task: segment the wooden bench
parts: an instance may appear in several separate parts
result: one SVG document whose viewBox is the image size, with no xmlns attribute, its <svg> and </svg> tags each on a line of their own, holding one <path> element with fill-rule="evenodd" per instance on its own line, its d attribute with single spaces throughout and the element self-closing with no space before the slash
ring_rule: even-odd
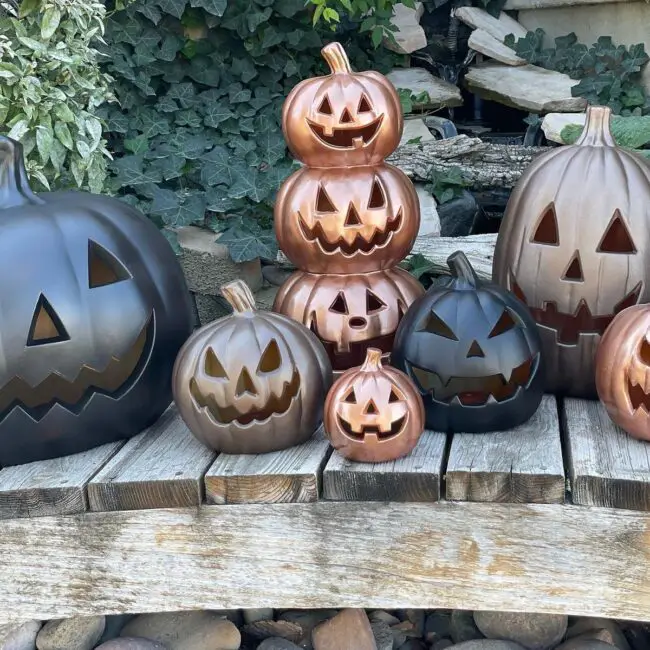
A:
<svg viewBox="0 0 650 650">
<path fill-rule="evenodd" d="M 0 623 L 31 618 L 47 619 L 77 615 L 250 607 L 392 607 L 489 609 L 577 614 L 641 620 L 650 620 L 650 446 L 632 439 L 614 426 L 599 403 L 546 396 L 537 414 L 519 429 L 491 434 L 448 435 L 426 431 L 412 455 L 392 463 L 362 465 L 346 461 L 330 448 L 321 431 L 303 446 L 262 456 L 216 455 L 193 438 L 172 407 L 155 426 L 135 438 L 69 457 L 0 470 Z"/>
</svg>

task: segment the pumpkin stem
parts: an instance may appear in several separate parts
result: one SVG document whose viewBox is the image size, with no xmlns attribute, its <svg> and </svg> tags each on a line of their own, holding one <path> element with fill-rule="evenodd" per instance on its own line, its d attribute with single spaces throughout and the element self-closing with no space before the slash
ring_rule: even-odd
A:
<svg viewBox="0 0 650 650">
<path fill-rule="evenodd" d="M 242 313 L 256 310 L 255 299 L 249 287 L 243 280 L 238 279 L 225 284 L 220 287 L 220 292 L 226 300 L 232 307 L 235 313 Z"/>
<path fill-rule="evenodd" d="M 451 272 L 452 276 L 466 283 L 472 287 L 474 287 L 479 283 L 479 279 L 468 259 L 462 250 L 458 250 L 451 254 L 447 259 L 447 264 Z"/>
<path fill-rule="evenodd" d="M 351 74 L 352 70 L 346 53 L 342 45 L 338 42 L 333 42 L 324 46 L 321 51 L 321 54 L 328 64 L 333 74 L 342 73 Z"/>
<path fill-rule="evenodd" d="M 41 205 L 45 202 L 33 193 L 29 184 L 23 158 L 23 149 L 22 144 L 6 136 L 0 136 L 0 209 L 6 209 L 31 204 Z"/>
<path fill-rule="evenodd" d="M 374 372 L 382 369 L 382 364 L 382 350 L 375 348 L 368 348 L 366 352 L 366 357 L 364 362 L 359 369 L 364 372 Z"/>
<path fill-rule="evenodd" d="M 610 126 L 611 114 L 611 108 L 604 106 L 588 106 L 586 112 L 586 120 L 584 128 L 581 135 L 575 144 L 577 145 L 596 146 L 616 146 L 616 143 L 612 135 Z"/>
</svg>

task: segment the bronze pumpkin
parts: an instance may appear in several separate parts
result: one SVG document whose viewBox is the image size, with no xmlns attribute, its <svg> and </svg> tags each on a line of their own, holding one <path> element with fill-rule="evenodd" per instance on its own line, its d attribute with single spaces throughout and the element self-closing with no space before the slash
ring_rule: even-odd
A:
<svg viewBox="0 0 650 650">
<path fill-rule="evenodd" d="M 650 440 L 650 305 L 643 304 L 630 307 L 617 314 L 604 333 L 599 345 L 596 357 L 596 383 L 598 394 L 612 420 L 636 439 Z"/>
<path fill-rule="evenodd" d="M 650 299 L 650 165 L 637 154 L 616 146 L 610 131 L 610 108 L 589 107 L 584 131 L 575 145 L 555 148 L 535 159 L 520 179 L 512 193 L 499 231 L 494 257 L 494 279 L 528 305 L 540 331 L 547 368 L 547 391 L 581 397 L 595 397 L 595 354 L 601 336 L 615 315 L 625 308 Z"/>
<path fill-rule="evenodd" d="M 253 294 L 243 281 L 237 280 L 220 287 L 221 292 L 235 312 L 206 325 L 195 332 L 180 351 L 174 369 L 173 390 L 179 413 L 193 434 L 206 445 L 218 451 L 233 454 L 261 453 L 279 450 L 304 442 L 310 438 L 322 421 L 324 396 L 332 383 L 332 370 L 326 354 L 317 337 L 301 324 L 278 314 L 256 310 Z"/>
<path fill-rule="evenodd" d="M 402 269 L 396 268 L 364 274 L 334 275 L 319 275 L 296 271 L 287 279 L 276 295 L 273 310 L 286 315 L 304 324 L 317 334 L 328 353 L 335 371 L 344 370 L 360 365 L 365 357 L 367 348 L 374 347 L 381 349 L 384 354 L 390 353 L 395 333 L 401 319 L 413 301 L 424 294 L 424 288 L 414 277 Z"/>
<path fill-rule="evenodd" d="M 334 448 L 343 456 L 353 461 L 370 462 L 382 462 L 394 460 L 407 454 L 414 448 L 424 429 L 424 406 L 420 394 L 409 378 L 402 372 L 389 366 L 382 366 L 382 350 L 369 347 L 364 363 L 360 367 L 350 369 L 341 375 L 331 388 L 326 398 L 324 422 L 326 434 Z"/>
<path fill-rule="evenodd" d="M 373 271 L 393 267 L 408 254 L 418 233 L 420 222 L 419 200 L 412 183 L 402 171 L 395 167 L 383 164 L 372 167 L 334 168 L 304 168 L 294 173 L 281 187 L 275 202 L 275 229 L 279 245 L 290 260 L 300 269 L 313 273 L 334 273 L 341 274 Z"/>
<path fill-rule="evenodd" d="M 385 76 L 374 71 L 356 73 L 352 71 L 345 51 L 339 42 L 331 42 L 320 51 L 331 69 L 331 75 L 312 78 L 300 82 L 287 96 L 282 113 L 282 128 L 290 150 L 300 160 L 311 167 L 338 167 L 379 164 L 398 147 L 403 127 L 402 107 L 395 88 Z"/>
</svg>

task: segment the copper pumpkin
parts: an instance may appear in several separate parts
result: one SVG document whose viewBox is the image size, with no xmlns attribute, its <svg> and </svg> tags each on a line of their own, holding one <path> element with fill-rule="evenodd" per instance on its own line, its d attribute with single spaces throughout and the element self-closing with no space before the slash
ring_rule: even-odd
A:
<svg viewBox="0 0 650 650">
<path fill-rule="evenodd" d="M 643 304 L 630 307 L 619 313 L 613 320 L 602 337 L 596 356 L 596 383 L 598 394 L 612 420 L 635 438 L 650 440 L 650 305 Z"/>
<path fill-rule="evenodd" d="M 389 366 L 382 366 L 380 349 L 368 348 L 364 363 L 358 368 L 349 369 L 333 385 L 326 398 L 324 422 L 326 433 L 332 445 L 342 455 L 351 460 L 365 462 L 382 462 L 394 460 L 407 454 L 414 448 L 424 428 L 424 408 L 421 396 L 409 378 L 402 372 Z"/>
<path fill-rule="evenodd" d="M 339 43 L 333 42 L 325 46 L 321 51 L 331 70 L 331 75 L 308 79 L 301 82 L 290 92 L 283 106 L 282 126 L 289 148 L 296 157 L 307 165 L 317 167 L 337 167 L 378 164 L 397 148 L 403 130 L 403 119 L 401 105 L 395 88 L 385 76 L 373 71 L 354 73 L 351 69 L 346 53 Z"/>
<path fill-rule="evenodd" d="M 275 230 L 280 246 L 289 259 L 300 269 L 314 273 L 348 273 L 373 271 L 393 267 L 408 254 L 418 233 L 420 222 L 419 201 L 412 183 L 402 171 L 390 165 L 378 165 L 374 167 L 335 168 L 304 168 L 294 173 L 281 187 L 275 202 Z"/>
<path fill-rule="evenodd" d="M 308 440 L 321 422 L 323 399 L 332 382 L 332 370 L 326 354 L 316 336 L 299 323 L 275 313 L 256 311 L 253 297 L 247 285 L 239 280 L 221 286 L 221 292 L 234 309 L 234 314 L 215 321 L 197 330 L 181 349 L 174 368 L 173 391 L 180 414 L 194 435 L 206 445 L 224 453 L 261 453 L 283 449 Z"/>
<path fill-rule="evenodd" d="M 616 146 L 610 131 L 610 108 L 590 107 L 582 135 L 575 145 L 556 148 L 540 156 L 529 166 L 512 193 L 498 235 L 494 258 L 494 279 L 515 294 L 528 305 L 539 327 L 547 369 L 547 391 L 583 397 L 595 397 L 595 355 L 600 337 L 615 314 L 632 305 L 650 300 L 650 165 L 638 155 Z"/>
<path fill-rule="evenodd" d="M 377 347 L 387 354 L 391 350 L 395 332 L 402 317 L 412 302 L 424 293 L 424 288 L 413 276 L 398 267 L 388 270 L 365 274 L 335 275 L 318 275 L 297 271 L 290 276 L 277 293 L 272 309 L 303 323 L 319 336 L 329 355 L 334 370 L 344 370 L 361 364 L 369 347 Z"/>
</svg>

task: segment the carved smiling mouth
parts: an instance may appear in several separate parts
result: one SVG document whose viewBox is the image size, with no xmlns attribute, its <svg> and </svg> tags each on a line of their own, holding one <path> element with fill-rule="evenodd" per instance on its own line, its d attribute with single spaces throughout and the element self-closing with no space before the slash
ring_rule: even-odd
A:
<svg viewBox="0 0 650 650">
<path fill-rule="evenodd" d="M 220 407 L 212 395 L 203 395 L 194 379 L 190 379 L 190 392 L 196 405 L 205 411 L 218 424 L 229 424 L 235 422 L 245 425 L 255 422 L 260 423 L 275 415 L 281 415 L 287 412 L 300 390 L 300 374 L 295 368 L 291 381 L 284 383 L 282 392 L 279 396 L 272 392 L 270 397 L 263 407 L 242 414 L 234 406 Z"/>
<path fill-rule="evenodd" d="M 340 148 L 352 148 L 357 149 L 369 143 L 376 135 L 383 120 L 383 114 L 369 124 L 363 127 L 359 127 L 333 128 L 331 135 L 326 135 L 324 127 L 312 121 L 307 118 L 307 123 L 314 134 L 323 142 L 333 147 Z"/>
<path fill-rule="evenodd" d="M 540 358 L 538 354 L 513 369 L 509 378 L 500 373 L 481 377 L 443 377 L 436 373 L 427 371 L 412 364 L 406 363 L 411 375 L 415 378 L 420 390 L 426 393 L 430 393 L 435 401 L 466 406 L 479 406 L 489 403 L 497 403 L 510 399 L 526 387 L 537 368 Z"/>
<path fill-rule="evenodd" d="M 329 241 L 323 229 L 321 222 L 317 221 L 313 228 L 309 227 L 300 213 L 298 212 L 299 223 L 303 236 L 310 242 L 316 241 L 324 251 L 330 253 L 341 252 L 344 256 L 351 257 L 359 252 L 368 253 L 377 248 L 381 248 L 390 240 L 392 233 L 398 231 L 402 224 L 403 212 L 401 206 L 396 215 L 388 221 L 384 230 L 377 228 L 368 241 L 358 232 L 350 245 L 341 236 L 333 243 Z"/>
<path fill-rule="evenodd" d="M 573 314 L 558 312 L 556 301 L 545 301 L 542 308 L 534 307 L 529 304 L 523 291 L 510 275 L 511 291 L 523 302 L 529 307 L 535 321 L 542 326 L 555 330 L 557 343 L 568 345 L 577 345 L 580 334 L 593 334 L 602 335 L 613 319 L 616 314 L 629 307 L 637 304 L 640 296 L 643 284 L 639 282 L 630 293 L 625 296 L 614 308 L 613 314 L 605 315 L 592 315 L 589 307 L 584 299 L 580 301 Z"/>
<path fill-rule="evenodd" d="M 118 357 L 113 356 L 103 370 L 82 364 L 76 377 L 71 381 L 54 371 L 34 387 L 20 377 L 14 377 L 5 384 L 0 392 L 0 418 L 18 406 L 35 421 L 41 420 L 56 403 L 73 413 L 80 413 L 94 393 L 100 393 L 117 397 L 127 391 L 140 375 L 139 371 L 148 358 L 155 336 L 155 318 L 153 311 L 135 341 L 125 354 Z"/>
<path fill-rule="evenodd" d="M 643 387 L 634 380 L 628 377 L 627 384 L 627 389 L 630 402 L 634 411 L 641 409 L 643 409 L 646 414 L 650 414 L 650 394 L 646 393 Z"/>
<path fill-rule="evenodd" d="M 403 416 L 391 423 L 390 430 L 382 430 L 379 426 L 369 425 L 360 425 L 359 431 L 355 431 L 350 424 L 339 415 L 337 415 L 339 424 L 346 434 L 351 438 L 362 442 L 367 434 L 371 434 L 375 436 L 380 440 L 384 440 L 392 438 L 400 433 L 406 420 L 406 416 Z"/>
</svg>

